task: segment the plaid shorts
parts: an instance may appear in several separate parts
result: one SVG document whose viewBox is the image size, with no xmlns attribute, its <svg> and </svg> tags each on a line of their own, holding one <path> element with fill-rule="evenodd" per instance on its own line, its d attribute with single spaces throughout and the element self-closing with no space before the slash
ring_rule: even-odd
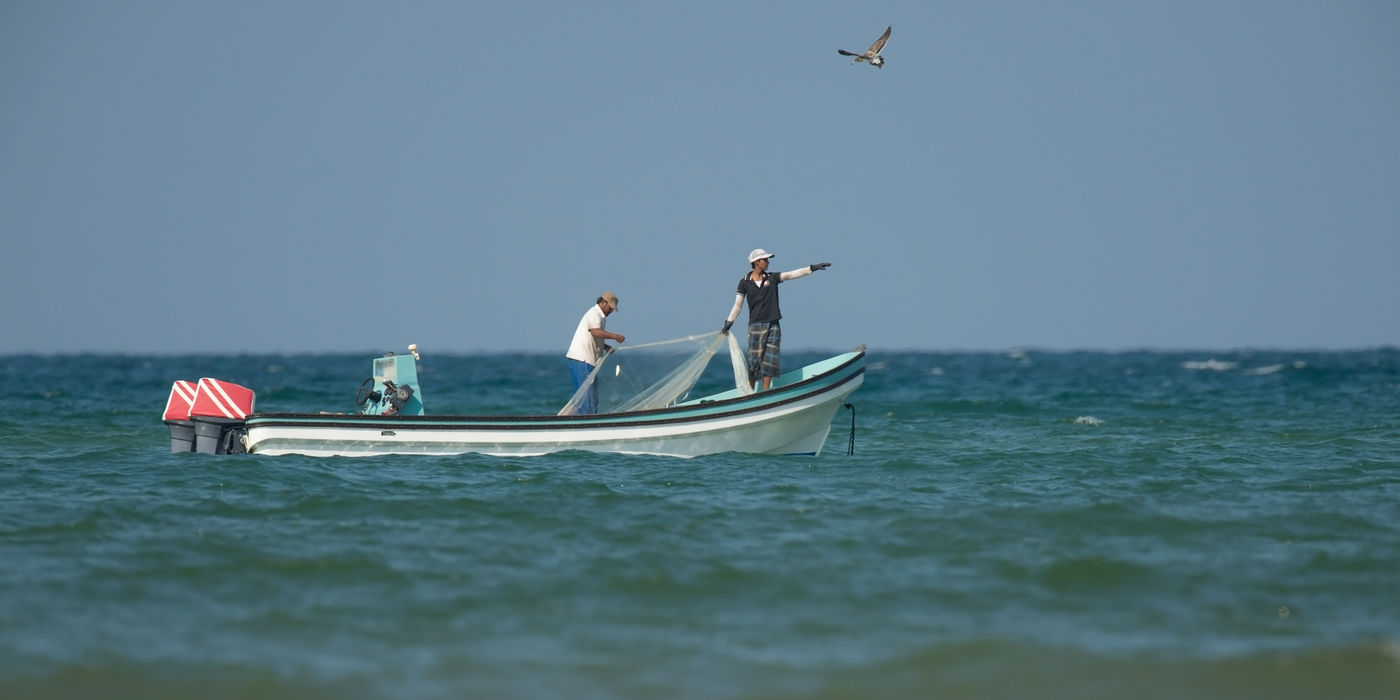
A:
<svg viewBox="0 0 1400 700">
<path fill-rule="evenodd" d="M 780 372 L 780 355 L 781 331 L 778 321 L 753 323 L 748 326 L 748 369 L 751 382 L 765 376 L 776 377 Z"/>
</svg>

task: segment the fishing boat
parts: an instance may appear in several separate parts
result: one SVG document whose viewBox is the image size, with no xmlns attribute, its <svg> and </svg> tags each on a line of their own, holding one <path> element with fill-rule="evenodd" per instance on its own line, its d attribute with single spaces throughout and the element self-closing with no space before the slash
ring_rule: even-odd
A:
<svg viewBox="0 0 1400 700">
<path fill-rule="evenodd" d="M 409 355 L 390 354 L 373 360 L 373 372 L 356 393 L 356 413 L 254 413 L 254 392 L 225 380 L 202 378 L 198 383 L 175 382 L 164 420 L 170 426 L 172 451 L 324 456 L 369 456 L 398 454 L 443 455 L 474 453 L 501 456 L 533 456 L 568 450 L 689 457 L 726 452 L 820 455 L 836 413 L 864 381 L 864 345 L 775 377 L 770 389 L 754 391 L 742 373 L 741 354 L 732 336 L 708 334 L 686 338 L 702 350 L 638 391 L 629 390 L 623 379 L 632 376 L 638 364 L 629 353 L 611 353 L 588 380 L 620 385 L 628 400 L 599 404 L 601 413 L 581 415 L 572 412 L 587 385 L 557 415 L 430 415 L 425 412 L 415 364 L 420 360 L 415 345 Z M 727 341 L 736 375 L 735 388 L 697 397 L 688 394 L 715 349 Z"/>
</svg>

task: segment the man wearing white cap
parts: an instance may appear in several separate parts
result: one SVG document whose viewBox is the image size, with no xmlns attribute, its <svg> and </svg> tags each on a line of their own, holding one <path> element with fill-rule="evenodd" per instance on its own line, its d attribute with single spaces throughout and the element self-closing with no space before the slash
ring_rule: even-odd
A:
<svg viewBox="0 0 1400 700">
<path fill-rule="evenodd" d="M 762 389 L 770 389 L 773 378 L 780 373 L 780 349 L 781 339 L 778 285 L 783 282 L 805 276 L 831 266 L 829 262 L 817 263 L 788 272 L 768 273 L 770 260 L 774 255 L 760 248 L 751 251 L 748 258 L 752 270 L 739 281 L 734 304 L 722 328 L 721 333 L 728 332 L 747 299 L 749 308 L 748 345 L 748 370 L 751 387 L 757 383 L 758 378 L 762 376 Z"/>
<path fill-rule="evenodd" d="M 576 393 L 605 353 L 612 349 L 604 342 L 609 339 L 622 344 L 626 336 L 605 331 L 606 317 L 618 309 L 619 297 L 610 291 L 603 293 L 585 313 L 579 322 L 567 353 L 574 390 Z M 591 414 L 597 411 L 597 388 L 595 383 L 577 407 L 576 414 Z"/>
</svg>

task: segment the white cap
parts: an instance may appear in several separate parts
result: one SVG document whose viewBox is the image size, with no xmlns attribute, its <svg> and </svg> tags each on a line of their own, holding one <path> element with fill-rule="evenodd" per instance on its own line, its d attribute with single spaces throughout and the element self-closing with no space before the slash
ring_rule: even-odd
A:
<svg viewBox="0 0 1400 700">
<path fill-rule="evenodd" d="M 774 254 L 769 253 L 762 249 L 761 247 L 750 252 L 748 259 L 751 264 L 761 259 L 774 257 Z"/>
</svg>

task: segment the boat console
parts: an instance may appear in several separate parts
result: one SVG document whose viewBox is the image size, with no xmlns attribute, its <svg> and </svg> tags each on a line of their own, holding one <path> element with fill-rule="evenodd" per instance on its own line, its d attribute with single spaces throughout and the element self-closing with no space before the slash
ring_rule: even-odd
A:
<svg viewBox="0 0 1400 700">
<path fill-rule="evenodd" d="M 361 384 L 355 395 L 355 403 L 361 415 L 424 415 L 424 406 L 416 371 L 417 345 L 409 345 L 410 355 L 397 355 L 393 353 L 374 359 L 372 375 Z"/>
</svg>

